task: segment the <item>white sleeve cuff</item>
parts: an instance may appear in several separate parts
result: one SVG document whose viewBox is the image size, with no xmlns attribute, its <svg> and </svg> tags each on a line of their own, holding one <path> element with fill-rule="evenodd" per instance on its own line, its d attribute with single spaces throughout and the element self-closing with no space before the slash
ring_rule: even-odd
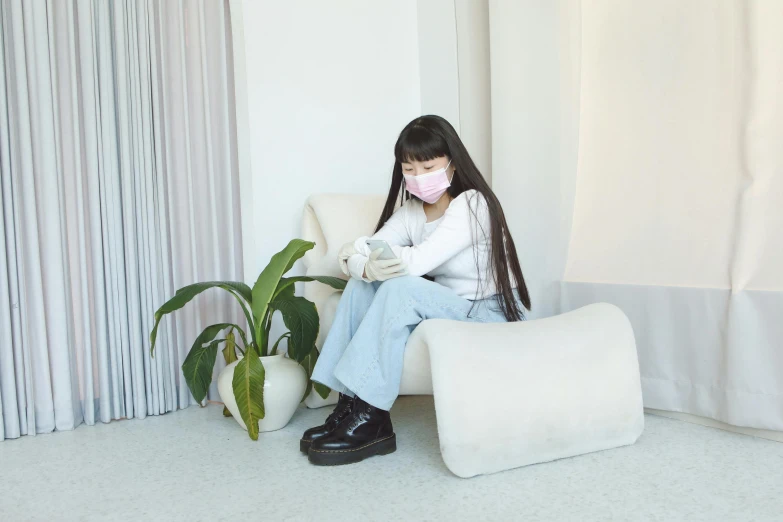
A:
<svg viewBox="0 0 783 522">
<path fill-rule="evenodd" d="M 369 257 L 370 253 L 371 253 L 370 248 L 366 245 L 366 240 L 370 238 L 370 236 L 361 236 L 354 241 L 354 247 L 357 252 L 365 257 Z"/>
<path fill-rule="evenodd" d="M 350 256 L 347 261 L 348 267 L 351 277 L 367 282 L 371 282 L 369 279 L 362 277 L 368 257 L 361 254 L 355 254 Z"/>
</svg>

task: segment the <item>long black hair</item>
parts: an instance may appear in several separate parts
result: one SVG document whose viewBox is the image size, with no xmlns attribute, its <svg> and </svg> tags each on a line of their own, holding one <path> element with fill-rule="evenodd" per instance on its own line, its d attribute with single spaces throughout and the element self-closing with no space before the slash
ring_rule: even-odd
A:
<svg viewBox="0 0 783 522">
<path fill-rule="evenodd" d="M 527 310 L 531 309 L 530 297 L 522 273 L 515 246 L 499 201 L 477 168 L 452 125 L 442 117 L 434 115 L 426 115 L 417 118 L 407 124 L 400 134 L 394 149 L 395 159 L 390 190 L 382 213 L 376 227 L 375 233 L 382 227 L 394 212 L 398 196 L 402 205 L 409 199 L 419 199 L 404 189 L 402 167 L 403 162 L 426 161 L 445 156 L 449 158 L 455 170 L 447 193 L 453 199 L 466 190 L 474 189 L 484 196 L 490 216 L 491 251 L 489 271 L 494 279 L 499 304 L 507 321 L 518 321 L 524 317 L 524 313 L 519 307 L 513 292 L 514 287 L 509 276 L 509 269 L 514 278 L 521 302 Z M 476 267 L 480 278 L 482 272 L 476 252 Z M 478 219 L 469 204 L 477 224 Z"/>
</svg>

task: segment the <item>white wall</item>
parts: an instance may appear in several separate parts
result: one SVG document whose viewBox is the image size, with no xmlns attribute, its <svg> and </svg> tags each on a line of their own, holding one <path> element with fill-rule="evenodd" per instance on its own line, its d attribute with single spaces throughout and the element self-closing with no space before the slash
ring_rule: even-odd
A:
<svg viewBox="0 0 783 522">
<path fill-rule="evenodd" d="M 419 59 L 421 82 L 421 114 L 437 114 L 447 119 L 455 128 L 484 177 L 491 183 L 491 116 L 490 93 L 489 16 L 487 0 L 418 0 Z"/>
<path fill-rule="evenodd" d="M 385 193 L 388 189 L 393 161 L 393 145 L 402 127 L 420 113 L 420 92 L 416 0 L 387 3 L 352 0 L 299 0 L 283 2 L 272 0 L 245 0 L 232 3 L 233 21 L 241 8 L 241 23 L 244 40 L 244 83 L 246 87 L 247 143 L 249 167 L 243 178 L 243 236 L 246 281 L 252 283 L 271 256 L 299 234 L 301 211 L 308 195 L 319 192 Z M 243 66 L 236 59 L 235 68 Z"/>
<path fill-rule="evenodd" d="M 565 260 L 562 247 L 568 236 L 562 236 L 560 202 L 561 137 L 560 121 L 561 101 L 559 24 L 564 22 L 558 17 L 558 3 L 544 0 L 521 0 L 517 1 L 491 0 L 490 5 L 490 21 L 492 124 L 492 150 L 493 188 L 501 203 L 513 235 L 533 304 L 531 318 L 544 317 L 557 313 L 560 280 Z"/>
<path fill-rule="evenodd" d="M 459 105 L 459 71 L 457 49 L 456 14 L 453 0 L 419 0 L 417 10 L 419 42 L 418 52 L 419 57 L 421 104 L 422 114 L 435 114 L 441 116 L 450 122 L 457 132 L 461 132 Z"/>
<path fill-rule="evenodd" d="M 487 181 L 492 185 L 492 153 L 490 79 L 491 75 L 490 62 L 489 10 L 487 0 L 455 0 L 454 4 L 456 12 L 458 76 L 460 136 L 477 166 Z"/>
</svg>

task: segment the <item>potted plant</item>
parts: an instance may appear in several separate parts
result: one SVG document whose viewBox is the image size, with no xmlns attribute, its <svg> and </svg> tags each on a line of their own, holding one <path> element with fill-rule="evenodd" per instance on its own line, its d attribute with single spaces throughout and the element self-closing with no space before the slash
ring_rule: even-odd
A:
<svg viewBox="0 0 783 522">
<path fill-rule="evenodd" d="M 150 336 L 150 351 L 153 358 L 158 326 L 163 316 L 182 308 L 198 294 L 210 288 L 221 288 L 232 294 L 240 304 L 247 322 L 247 331 L 234 323 L 219 323 L 208 326 L 198 335 L 182 365 L 185 380 L 195 399 L 202 404 L 212 381 L 212 374 L 219 346 L 224 343 L 223 355 L 227 365 L 219 377 L 219 391 L 225 404 L 224 415 L 231 414 L 241 426 L 246 428 L 251 439 L 257 440 L 259 431 L 271 431 L 287 424 L 299 403 L 309 394 L 314 384 L 309 380 L 319 354 L 315 344 L 319 329 L 319 317 L 314 304 L 305 298 L 294 295 L 294 284 L 298 281 L 318 281 L 341 290 L 346 286 L 346 280 L 329 276 L 309 276 L 283 277 L 306 252 L 314 247 L 315 243 L 295 238 L 281 251 L 274 255 L 251 288 L 240 282 L 216 281 L 192 284 L 182 288 L 156 311 L 154 326 Z M 273 313 L 281 312 L 285 326 L 290 330 L 281 335 L 270 348 L 269 339 Z M 315 383 L 316 392 L 325 399 L 330 389 Z M 285 355 L 278 352 L 278 346 L 285 337 L 288 348 Z M 265 399 L 265 390 L 273 390 L 274 405 Z M 263 424 L 267 413 L 273 414 L 274 418 Z M 235 332 L 239 334 L 241 345 L 237 342 Z M 217 338 L 224 331 L 224 336 Z"/>
</svg>

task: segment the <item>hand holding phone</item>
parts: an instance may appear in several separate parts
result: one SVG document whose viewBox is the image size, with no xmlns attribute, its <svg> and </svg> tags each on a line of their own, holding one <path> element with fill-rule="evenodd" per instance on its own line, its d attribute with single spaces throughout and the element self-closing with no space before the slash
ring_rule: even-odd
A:
<svg viewBox="0 0 783 522">
<path fill-rule="evenodd" d="M 372 251 L 365 265 L 365 272 L 364 276 L 371 281 L 384 281 L 389 279 L 407 274 L 408 272 L 406 263 L 400 259 L 395 257 L 393 252 L 389 246 L 385 241 L 380 241 L 381 245 L 374 240 L 367 240 L 367 244 Z M 391 258 L 387 257 L 391 254 Z"/>
<path fill-rule="evenodd" d="M 378 259 L 385 260 L 392 260 L 397 258 L 392 249 L 385 240 L 377 240 L 369 239 L 365 241 L 371 252 L 379 248 L 384 249 L 378 258 Z"/>
</svg>

